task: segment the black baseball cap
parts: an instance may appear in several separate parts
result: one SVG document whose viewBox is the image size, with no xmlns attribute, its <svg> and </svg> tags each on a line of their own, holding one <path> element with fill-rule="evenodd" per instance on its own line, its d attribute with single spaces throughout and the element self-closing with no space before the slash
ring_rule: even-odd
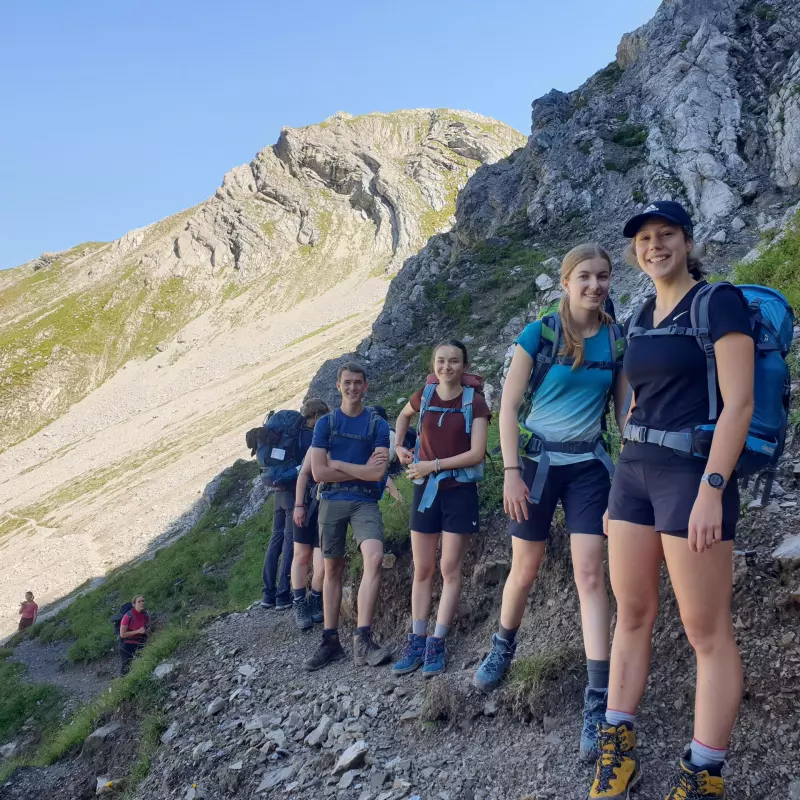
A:
<svg viewBox="0 0 800 800">
<path fill-rule="evenodd" d="M 693 224 L 691 218 L 686 210 L 680 203 L 672 201 L 657 201 L 648 205 L 644 210 L 627 221 L 623 230 L 623 235 L 628 238 L 633 238 L 639 230 L 650 218 L 655 217 L 663 218 L 683 228 L 688 235 L 693 238 Z"/>
</svg>

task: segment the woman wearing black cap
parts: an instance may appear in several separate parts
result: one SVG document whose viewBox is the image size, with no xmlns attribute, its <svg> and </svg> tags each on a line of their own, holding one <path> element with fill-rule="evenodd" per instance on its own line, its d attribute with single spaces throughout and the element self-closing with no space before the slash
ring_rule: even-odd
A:
<svg viewBox="0 0 800 800">
<path fill-rule="evenodd" d="M 691 329 L 691 302 L 704 284 L 699 263 L 693 256 L 693 227 L 689 215 L 678 202 L 656 202 L 625 224 L 624 235 L 633 240 L 628 255 L 654 282 L 657 295 L 635 314 L 623 367 L 634 394 L 623 438 L 624 445 L 609 499 L 608 524 L 610 577 L 619 610 L 612 648 L 606 721 L 599 728 L 600 754 L 589 798 L 626 798 L 641 774 L 634 719 L 647 682 L 653 628 L 658 608 L 660 568 L 665 559 L 687 636 L 697 657 L 694 739 L 667 798 L 727 798 L 721 770 L 740 702 L 742 687 L 741 661 L 734 636 L 730 610 L 733 539 L 739 512 L 739 496 L 733 471 L 743 448 L 753 410 L 754 344 L 745 300 L 734 287 L 719 287 L 709 302 L 710 336 L 716 357 L 718 417 L 707 460 L 678 451 L 686 431 L 711 422 L 707 360 Z"/>
</svg>

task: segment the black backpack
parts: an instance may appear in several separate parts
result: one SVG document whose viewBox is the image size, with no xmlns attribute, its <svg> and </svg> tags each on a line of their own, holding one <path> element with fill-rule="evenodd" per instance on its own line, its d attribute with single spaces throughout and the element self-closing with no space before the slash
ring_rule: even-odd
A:
<svg viewBox="0 0 800 800">
<path fill-rule="evenodd" d="M 127 613 L 133 609 L 132 603 L 126 601 L 120 608 L 119 612 L 112 617 L 111 619 L 114 629 L 115 637 L 120 638 L 120 628 L 122 620 Z"/>
<path fill-rule="evenodd" d="M 256 456 L 266 484 L 278 487 L 291 485 L 296 479 L 304 457 L 301 436 L 306 420 L 299 412 L 291 410 L 284 410 L 270 413 L 265 421 L 264 426 L 256 432 Z"/>
</svg>

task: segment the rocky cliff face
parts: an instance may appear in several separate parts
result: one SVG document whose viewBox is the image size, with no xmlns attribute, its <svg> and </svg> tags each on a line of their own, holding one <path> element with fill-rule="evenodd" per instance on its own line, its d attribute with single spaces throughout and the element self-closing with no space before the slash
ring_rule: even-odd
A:
<svg viewBox="0 0 800 800">
<path fill-rule="evenodd" d="M 479 343 L 478 366 L 489 374 L 497 370 L 507 344 L 527 318 L 559 293 L 553 288 L 560 258 L 575 243 L 597 239 L 619 257 L 623 248 L 620 223 L 651 199 L 678 199 L 692 209 L 706 265 L 724 270 L 777 227 L 785 212 L 800 196 L 800 4 L 795 0 L 665 0 L 650 23 L 622 38 L 615 60 L 572 93 L 553 91 L 533 103 L 531 135 L 525 148 L 476 172 L 458 198 L 456 226 L 407 262 L 393 283 L 372 335 L 359 349 L 390 389 L 403 395 L 405 364 L 419 377 L 428 347 L 442 336 L 457 334 Z M 623 311 L 641 298 L 649 282 L 638 271 L 623 266 L 619 258 L 613 290 Z M 324 370 L 314 390 L 330 383 L 330 374 Z"/>
<path fill-rule="evenodd" d="M 213 334 L 228 331 L 242 315 L 270 320 L 275 314 L 321 294 L 344 280 L 390 276 L 433 235 L 452 226 L 456 195 L 479 165 L 502 158 L 524 144 L 524 137 L 506 126 L 471 112 L 417 110 L 357 117 L 340 113 L 317 126 L 283 130 L 277 144 L 260 151 L 251 163 L 231 170 L 211 199 L 174 217 L 128 234 L 112 244 L 88 243 L 59 254 L 46 254 L 32 262 L 0 274 L 0 450 L 31 434 L 100 384 L 131 358 L 150 356 L 201 314 L 213 312 Z M 355 296 L 350 314 L 365 310 Z"/>
</svg>

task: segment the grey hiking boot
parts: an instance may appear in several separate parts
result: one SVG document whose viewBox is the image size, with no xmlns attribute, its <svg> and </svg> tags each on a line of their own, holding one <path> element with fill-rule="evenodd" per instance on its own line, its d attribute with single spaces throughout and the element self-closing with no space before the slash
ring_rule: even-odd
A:
<svg viewBox="0 0 800 800">
<path fill-rule="evenodd" d="M 294 613 L 297 626 L 299 630 L 304 631 L 310 629 L 313 625 L 313 623 L 307 598 L 294 599 Z"/>
<path fill-rule="evenodd" d="M 338 635 L 323 637 L 321 644 L 312 656 L 305 660 L 303 666 L 306 671 L 314 671 L 323 667 L 332 662 L 344 658 L 345 654 L 340 642 Z"/>
<path fill-rule="evenodd" d="M 357 632 L 353 637 L 354 661 L 355 666 L 359 667 L 367 665 L 374 666 L 379 666 L 386 663 L 391 659 L 392 653 L 390 648 L 380 646 L 373 639 L 371 635 L 365 636 Z"/>
<path fill-rule="evenodd" d="M 322 594 L 316 595 L 312 592 L 307 597 L 307 602 L 311 618 L 314 624 L 318 624 L 324 622 Z"/>
<path fill-rule="evenodd" d="M 580 739 L 580 761 L 594 761 L 599 757 L 598 740 L 598 727 L 600 723 L 604 723 L 607 703 L 607 689 L 595 689 L 589 687 L 585 688 L 585 698 L 583 716 L 583 726 Z"/>
</svg>

